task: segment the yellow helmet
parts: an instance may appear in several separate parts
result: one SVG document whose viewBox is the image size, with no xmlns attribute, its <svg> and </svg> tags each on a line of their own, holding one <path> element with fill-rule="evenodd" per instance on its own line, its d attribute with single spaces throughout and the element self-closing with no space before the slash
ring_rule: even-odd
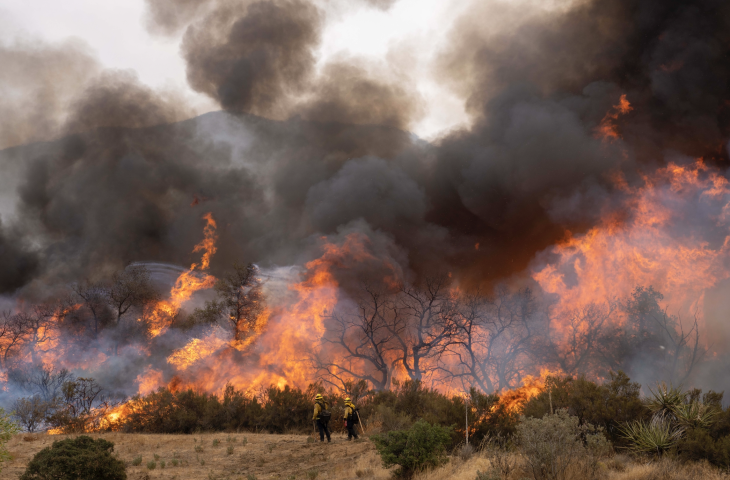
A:
<svg viewBox="0 0 730 480">
<path fill-rule="evenodd" d="M 321 394 L 317 394 L 315 398 L 315 400 L 319 400 L 323 399 L 323 396 Z"/>
<path fill-rule="evenodd" d="M 346 397 L 344 401 L 347 403 L 350 403 L 351 401 L 352 400 L 348 397 L 347 399 Z"/>
</svg>

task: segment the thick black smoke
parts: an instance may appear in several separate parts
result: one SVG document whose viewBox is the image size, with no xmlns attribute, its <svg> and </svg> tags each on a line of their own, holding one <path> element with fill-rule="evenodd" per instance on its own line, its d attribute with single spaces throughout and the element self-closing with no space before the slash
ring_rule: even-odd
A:
<svg viewBox="0 0 730 480">
<path fill-rule="evenodd" d="M 17 196 L 4 200 L 3 209 L 23 218 L 16 228 L 21 238 L 44 238 L 34 243 L 41 277 L 66 280 L 108 271 L 135 259 L 186 263 L 200 230 L 200 214 L 210 209 L 223 225 L 217 269 L 237 258 L 278 264 L 299 261 L 310 235 L 331 234 L 363 219 L 375 234 L 390 236 L 409 253 L 406 268 L 417 273 L 438 266 L 479 284 L 520 272 L 536 254 L 561 236 L 566 227 L 575 231 L 591 226 L 612 190 L 606 174 L 619 168 L 631 173 L 639 166 L 661 164 L 668 150 L 725 162 L 729 115 L 728 6 L 722 2 L 661 2 L 657 1 L 581 2 L 566 11 L 530 14 L 517 10 L 501 12 L 510 28 L 483 29 L 491 5 L 473 5 L 455 27 L 435 69 L 463 96 L 474 123 L 427 146 L 404 131 L 424 112 L 409 80 L 379 73 L 358 60 L 342 58 L 315 72 L 315 53 L 325 20 L 322 9 L 302 0 L 267 0 L 255 2 L 150 1 L 149 25 L 168 32 L 187 28 L 181 44 L 191 86 L 219 101 L 227 113 L 215 113 L 180 123 L 164 125 L 187 115 L 183 102 L 141 86 L 129 72 L 102 72 L 85 81 L 56 130 L 78 133 L 60 140 L 2 154 L 6 171 L 14 173 Z M 623 93 L 635 109 L 616 121 L 622 140 L 606 141 L 597 134 L 597 126 Z M 16 53 L 13 80 L 38 74 Z M 22 54 L 54 58 L 70 50 L 21 48 Z M 40 101 L 20 111 L 43 117 Z M 21 286 L 33 276 L 24 273 L 6 284 Z M 48 133 L 41 121 L 37 134 L 18 134 L 18 140 Z M 286 121 L 269 120 L 249 115 L 254 113 Z"/>
</svg>

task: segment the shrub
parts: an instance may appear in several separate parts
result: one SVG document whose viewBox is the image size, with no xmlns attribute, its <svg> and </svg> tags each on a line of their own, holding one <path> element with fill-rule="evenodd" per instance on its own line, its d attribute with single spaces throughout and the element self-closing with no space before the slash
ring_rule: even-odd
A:
<svg viewBox="0 0 730 480">
<path fill-rule="evenodd" d="M 625 442 L 621 430 L 621 425 L 628 422 L 648 419 L 649 412 L 640 398 L 640 385 L 631 381 L 624 372 L 610 373 L 610 380 L 600 386 L 584 377 L 548 378 L 549 388 L 527 402 L 522 410 L 525 417 L 540 418 L 560 409 L 567 409 L 569 414 L 578 417 L 580 424 L 587 423 L 602 427 L 605 435 L 612 443 L 620 445 Z"/>
<path fill-rule="evenodd" d="M 715 465 L 726 469 L 730 468 L 730 436 L 715 438 L 707 431 L 703 429 L 692 429 L 687 431 L 684 438 L 677 442 L 676 449 L 679 458 L 683 460 L 693 462 L 706 460 Z"/>
<path fill-rule="evenodd" d="M 11 421 L 9 415 L 5 413 L 4 409 L 0 406 L 0 472 L 2 469 L 2 465 L 4 461 L 11 458 L 6 446 L 6 443 L 11 439 L 13 435 L 19 432 L 19 428 L 15 423 Z"/>
<path fill-rule="evenodd" d="M 520 444 L 527 463 L 535 479 L 556 480 L 566 479 L 569 469 L 582 469 L 586 479 L 594 476 L 598 465 L 598 458 L 608 453 L 610 446 L 600 429 L 588 424 L 580 425 L 577 417 L 569 415 L 564 408 L 551 415 L 545 415 L 542 419 L 524 418 L 517 428 Z"/>
<path fill-rule="evenodd" d="M 141 455 L 136 457 L 131 462 L 133 466 L 137 466 L 141 465 L 142 461 L 142 457 Z"/>
<path fill-rule="evenodd" d="M 126 468 L 123 462 L 112 455 L 114 444 L 102 439 L 95 440 L 88 436 L 80 436 L 74 439 L 66 439 L 54 442 L 52 446 L 44 449 L 37 453 L 29 463 L 25 472 L 19 480 L 127 480 Z"/>
<path fill-rule="evenodd" d="M 623 428 L 623 434 L 629 443 L 629 449 L 636 453 L 650 453 L 662 455 L 671 449 L 680 439 L 685 430 L 676 426 L 672 420 L 667 415 L 655 414 L 649 422 L 637 421 L 627 423 Z"/>
<path fill-rule="evenodd" d="M 155 461 L 148 461 L 146 465 L 148 470 L 153 470 L 155 469 L 157 465 Z"/>
<path fill-rule="evenodd" d="M 227 449 L 227 455 L 232 455 L 234 451 L 234 447 L 232 446 L 228 446 Z"/>
<path fill-rule="evenodd" d="M 374 435 L 370 438 L 375 444 L 377 450 L 383 461 L 383 465 L 387 468 L 394 465 L 399 465 L 402 476 L 409 477 L 415 472 L 427 467 L 437 467 L 445 462 L 445 449 L 451 442 L 451 429 L 420 420 L 407 430 L 396 430 L 384 434 Z"/>
</svg>

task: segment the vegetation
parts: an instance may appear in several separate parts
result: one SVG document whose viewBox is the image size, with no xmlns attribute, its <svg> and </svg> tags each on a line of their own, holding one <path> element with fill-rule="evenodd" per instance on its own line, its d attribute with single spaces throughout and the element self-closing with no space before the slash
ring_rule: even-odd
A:
<svg viewBox="0 0 730 480">
<path fill-rule="evenodd" d="M 54 442 L 52 446 L 42 450 L 34 456 L 20 480 L 127 480 L 125 463 L 112 455 L 114 444 L 102 439 L 95 440 L 87 436 L 80 436 L 74 439 L 66 439 Z"/>
<path fill-rule="evenodd" d="M 600 428 L 587 423 L 580 424 L 578 417 L 569 415 L 567 410 L 562 409 L 553 414 L 548 414 L 541 418 L 524 418 L 517 427 L 519 443 L 533 477 L 537 480 L 561 480 L 567 478 L 568 470 L 580 470 L 583 478 L 589 479 L 595 476 L 599 459 L 607 455 L 611 448 Z"/>
<path fill-rule="evenodd" d="M 419 420 L 406 430 L 396 430 L 383 434 L 375 435 L 371 437 L 381 457 L 386 468 L 395 465 L 399 466 L 401 475 L 407 478 L 417 471 L 427 467 L 437 467 L 446 461 L 446 448 L 451 442 L 451 434 L 450 429 L 436 424 L 431 424 L 423 420 Z"/>
<path fill-rule="evenodd" d="M 4 461 L 10 458 L 10 455 L 5 444 L 13 437 L 11 436 L 19 431 L 18 426 L 11 420 L 9 415 L 5 413 L 4 409 L 0 408 L 0 471 L 2 471 L 2 465 Z"/>
</svg>

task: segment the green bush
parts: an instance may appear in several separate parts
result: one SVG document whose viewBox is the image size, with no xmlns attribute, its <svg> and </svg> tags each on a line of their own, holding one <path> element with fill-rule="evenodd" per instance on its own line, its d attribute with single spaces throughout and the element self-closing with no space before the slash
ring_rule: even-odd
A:
<svg viewBox="0 0 730 480">
<path fill-rule="evenodd" d="M 6 447 L 6 443 L 11 439 L 13 435 L 19 432 L 18 425 L 12 422 L 9 415 L 5 413 L 4 409 L 0 407 L 0 472 L 2 469 L 2 465 L 4 461 L 11 458 L 11 457 Z"/>
<path fill-rule="evenodd" d="M 608 454 L 610 445 L 602 433 L 601 429 L 588 424 L 580 425 L 577 417 L 569 415 L 564 408 L 551 415 L 545 415 L 542 419 L 532 418 L 524 418 L 517 428 L 520 446 L 535 480 L 560 480 L 568 478 L 568 473 L 579 474 L 581 478 L 593 478 L 598 468 L 598 459 Z"/>
<path fill-rule="evenodd" d="M 699 461 L 706 460 L 715 465 L 725 469 L 730 469 L 730 436 L 724 436 L 719 438 L 715 438 L 707 431 L 703 429 L 693 429 L 686 432 L 684 438 L 678 441 L 676 447 L 676 451 L 679 457 L 686 461 Z"/>
<path fill-rule="evenodd" d="M 554 412 L 560 409 L 566 409 L 570 415 L 578 417 L 580 424 L 587 423 L 602 427 L 605 435 L 613 444 L 625 445 L 621 430 L 621 424 L 639 420 L 648 420 L 650 414 L 640 397 L 640 385 L 631 381 L 624 372 L 610 373 L 610 380 L 601 386 L 583 377 L 573 378 L 569 377 L 561 378 L 551 377 L 547 379 L 549 387 L 525 404 L 523 411 L 525 417 L 541 418 L 548 413 Z"/>
<path fill-rule="evenodd" d="M 74 439 L 66 439 L 54 442 L 52 446 L 42 450 L 34 456 L 20 480 L 127 480 L 126 468 L 123 462 L 112 455 L 114 444 L 102 439 L 95 440 L 88 436 L 80 436 Z"/>
<path fill-rule="evenodd" d="M 404 477 L 409 477 L 417 471 L 427 467 L 436 467 L 446 462 L 445 450 L 451 443 L 451 437 L 452 429 L 429 423 L 424 420 L 419 420 L 410 429 L 391 431 L 385 434 L 375 435 L 371 437 L 386 468 L 396 465 L 400 466 L 400 472 Z"/>
</svg>

